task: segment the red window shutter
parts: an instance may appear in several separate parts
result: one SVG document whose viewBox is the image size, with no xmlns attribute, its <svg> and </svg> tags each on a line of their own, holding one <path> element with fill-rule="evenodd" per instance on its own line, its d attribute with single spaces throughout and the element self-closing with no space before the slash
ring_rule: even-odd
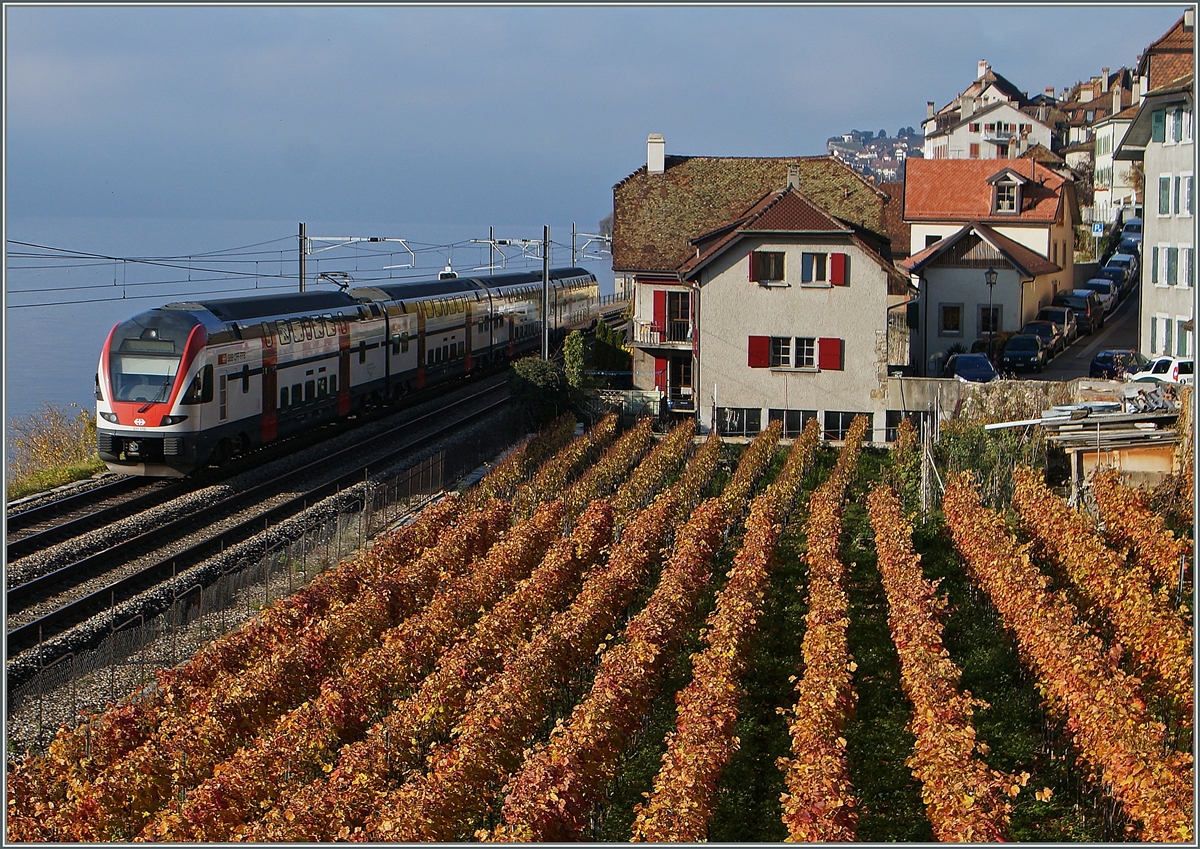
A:
<svg viewBox="0 0 1200 849">
<path fill-rule="evenodd" d="M 847 254 L 841 253 L 832 253 L 830 256 L 830 281 L 832 285 L 844 286 L 848 285 L 848 274 L 849 258 Z"/>
<path fill-rule="evenodd" d="M 770 337 L 764 336 L 750 336 L 748 350 L 748 366 L 752 368 L 770 368 Z"/>
<path fill-rule="evenodd" d="M 822 370 L 843 370 L 843 340 L 839 338 L 818 338 L 818 367 Z"/>
<path fill-rule="evenodd" d="M 757 256 L 757 252 L 751 252 L 749 255 L 749 282 L 758 282 L 759 278 Z"/>
<path fill-rule="evenodd" d="M 653 293 L 653 316 L 652 329 L 661 334 L 665 334 L 666 330 L 666 290 L 655 290 Z"/>
<path fill-rule="evenodd" d="M 655 358 L 654 384 L 656 389 L 661 391 L 665 391 L 667 387 L 667 368 L 668 366 L 666 358 Z"/>
</svg>

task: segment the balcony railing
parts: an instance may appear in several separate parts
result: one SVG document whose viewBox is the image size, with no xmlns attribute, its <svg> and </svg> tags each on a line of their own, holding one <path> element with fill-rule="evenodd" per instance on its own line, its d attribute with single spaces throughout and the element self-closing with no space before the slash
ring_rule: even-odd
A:
<svg viewBox="0 0 1200 849">
<path fill-rule="evenodd" d="M 692 345 L 692 335 L 691 322 L 687 320 L 669 320 L 663 325 L 637 319 L 634 323 L 634 344 L 652 347 L 687 348 Z"/>
<path fill-rule="evenodd" d="M 667 395 L 667 402 L 669 409 L 675 412 L 695 412 L 695 401 L 693 392 L 691 387 L 673 387 L 667 387 L 666 393 Z"/>
</svg>

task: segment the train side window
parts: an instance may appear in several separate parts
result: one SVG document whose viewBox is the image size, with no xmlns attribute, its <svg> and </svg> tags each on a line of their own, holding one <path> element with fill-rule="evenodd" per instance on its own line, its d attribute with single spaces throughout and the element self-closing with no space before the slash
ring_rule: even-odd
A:
<svg viewBox="0 0 1200 849">
<path fill-rule="evenodd" d="M 400 351 L 400 335 L 397 333 L 393 333 L 391 341 L 391 352 L 393 356 L 398 355 Z"/>
<path fill-rule="evenodd" d="M 280 409 L 285 409 L 289 403 L 289 388 L 285 386 L 280 388 L 280 396 L 279 405 Z"/>
<path fill-rule="evenodd" d="M 361 340 L 358 347 L 359 357 L 359 363 L 361 364 L 365 363 L 366 359 L 366 342 Z"/>
<path fill-rule="evenodd" d="M 400 335 L 401 353 L 408 353 L 410 345 L 410 338 L 408 332 L 406 331 Z"/>
<path fill-rule="evenodd" d="M 290 327 L 287 321 L 272 322 L 277 336 L 281 345 L 291 343 L 291 336 Z"/>
<path fill-rule="evenodd" d="M 442 357 L 442 362 L 449 361 L 450 357 L 450 349 L 448 345 L 442 347 L 441 351 Z"/>
<path fill-rule="evenodd" d="M 250 370 L 248 364 L 244 364 L 241 374 L 242 386 L 242 391 L 244 395 L 249 392 L 250 380 Z"/>
<path fill-rule="evenodd" d="M 338 333 L 338 326 L 331 314 L 325 314 L 323 317 L 326 329 L 326 336 L 331 337 L 335 337 Z"/>
<path fill-rule="evenodd" d="M 293 384 L 291 392 L 291 403 L 294 405 L 300 403 L 302 399 L 302 389 L 301 384 Z"/>
<path fill-rule="evenodd" d="M 339 326 L 339 332 L 344 335 L 349 334 L 349 322 L 347 317 L 340 311 L 337 314 L 337 319 Z"/>
<path fill-rule="evenodd" d="M 328 380 L 325 376 L 317 380 L 317 397 L 325 397 L 328 393 Z"/>
<path fill-rule="evenodd" d="M 434 350 L 431 349 L 427 351 L 427 365 L 434 365 Z"/>
<path fill-rule="evenodd" d="M 313 328 L 313 338 L 320 339 L 325 337 L 324 321 L 318 316 L 309 320 Z"/>
<path fill-rule="evenodd" d="M 330 375 L 328 379 L 329 381 L 329 390 L 330 394 L 337 394 L 337 375 Z"/>
<path fill-rule="evenodd" d="M 305 318 L 300 321 L 304 331 L 304 336 L 306 340 L 312 340 L 314 337 L 314 333 L 312 323 L 310 319 Z"/>
<path fill-rule="evenodd" d="M 309 380 L 304 382 L 304 401 L 310 401 L 315 400 L 316 384 L 314 380 Z"/>
<path fill-rule="evenodd" d="M 290 320 L 291 335 L 294 342 L 302 342 L 304 338 L 304 332 L 301 320 L 297 319 Z"/>
<path fill-rule="evenodd" d="M 261 333 L 264 347 L 270 348 L 274 346 L 274 338 L 270 328 L 266 322 L 261 322 Z"/>
</svg>

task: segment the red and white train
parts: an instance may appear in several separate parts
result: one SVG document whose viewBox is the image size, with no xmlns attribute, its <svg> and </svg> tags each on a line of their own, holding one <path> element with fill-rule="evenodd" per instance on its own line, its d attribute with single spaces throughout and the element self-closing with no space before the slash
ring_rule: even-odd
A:
<svg viewBox="0 0 1200 849">
<path fill-rule="evenodd" d="M 113 327 L 100 356 L 96 383 L 98 455 L 113 472 L 149 476 L 178 477 L 251 448 L 360 410 L 393 402 L 409 392 L 437 384 L 498 362 L 541 350 L 542 274 L 533 271 L 380 285 L 341 291 L 322 291 L 175 303 L 147 311 Z M 548 319 L 553 339 L 591 324 L 599 314 L 600 301 L 597 278 L 582 268 L 551 269 Z"/>
</svg>

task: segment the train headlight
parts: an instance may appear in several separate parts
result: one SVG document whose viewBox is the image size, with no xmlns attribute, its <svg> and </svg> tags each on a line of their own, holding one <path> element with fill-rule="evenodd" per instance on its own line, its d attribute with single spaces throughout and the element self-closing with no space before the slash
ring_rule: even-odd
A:
<svg viewBox="0 0 1200 849">
<path fill-rule="evenodd" d="M 114 413 L 100 411 L 99 414 L 100 417 L 109 422 L 115 424 L 119 423 L 118 418 Z"/>
<path fill-rule="evenodd" d="M 167 426 L 180 423 L 186 420 L 189 417 L 185 415 L 168 415 L 162 417 L 161 426 Z"/>
</svg>

